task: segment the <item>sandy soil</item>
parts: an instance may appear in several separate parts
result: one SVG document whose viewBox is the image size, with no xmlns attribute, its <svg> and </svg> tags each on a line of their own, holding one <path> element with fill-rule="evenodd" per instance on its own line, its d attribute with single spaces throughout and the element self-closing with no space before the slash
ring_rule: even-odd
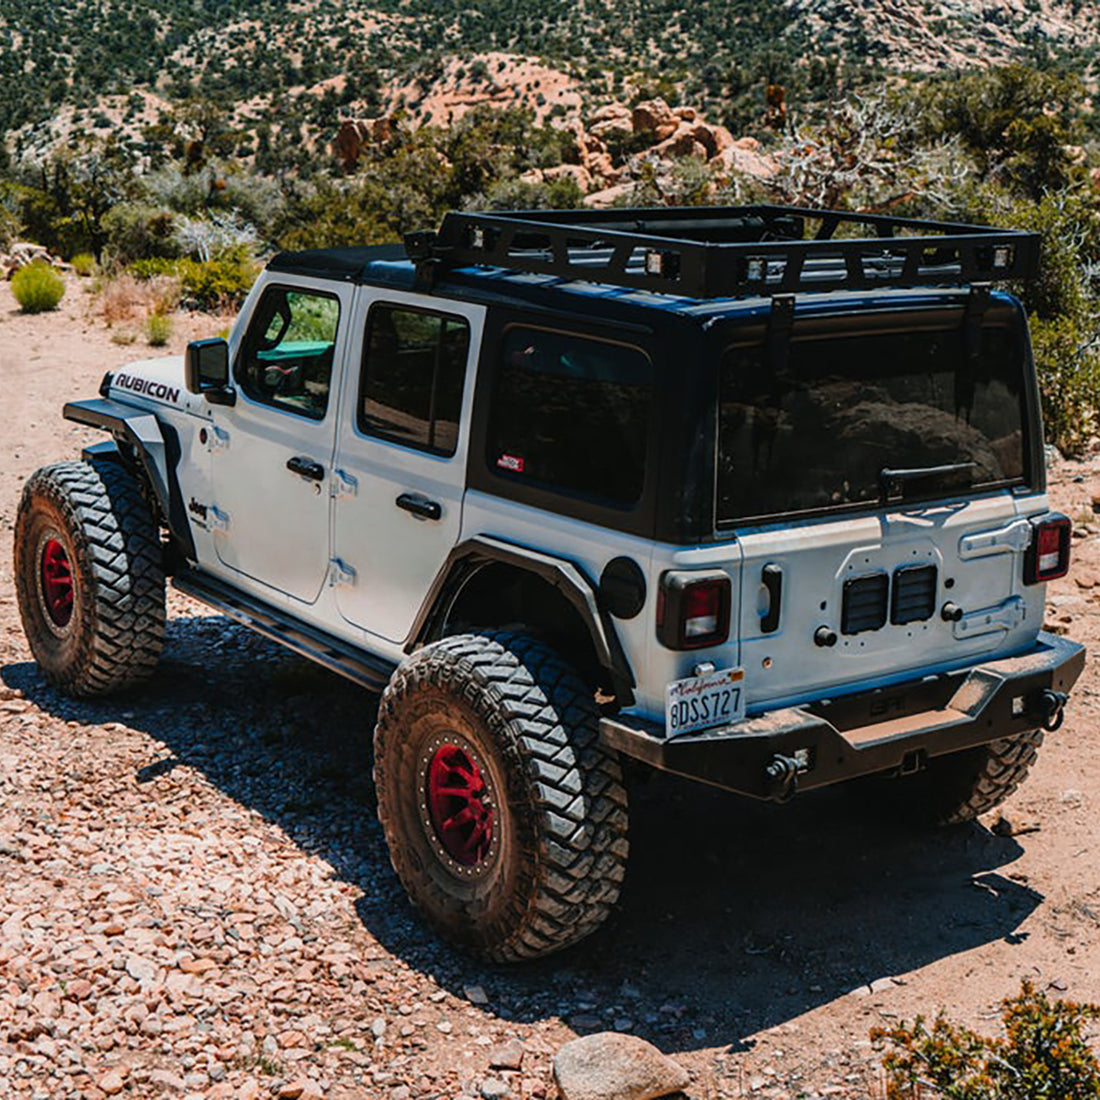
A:
<svg viewBox="0 0 1100 1100">
<path fill-rule="evenodd" d="M 1049 738 L 1030 780 L 1005 809 L 1020 834 L 1002 837 L 978 825 L 935 835 L 913 834 L 844 789 L 800 798 L 786 808 L 759 806 L 662 778 L 634 795 L 631 867 L 623 902 L 610 924 L 582 947 L 534 966 L 485 968 L 439 944 L 412 915 L 390 870 L 366 782 L 372 699 L 176 596 L 162 670 L 140 693 L 98 704 L 68 701 L 43 685 L 21 636 L 6 544 L 0 570 L 0 1095 L 21 1097 L 192 1096 L 475 1097 L 500 1080 L 518 1097 L 550 1096 L 549 1055 L 572 1034 L 602 1028 L 630 1029 L 679 1059 L 693 1073 L 692 1097 L 872 1097 L 879 1085 L 868 1029 L 941 1009 L 980 1029 L 994 1029 L 998 1004 L 1027 978 L 1053 993 L 1100 1002 L 1100 842 L 1097 674 L 1090 663 L 1061 730 Z M 148 353 L 141 345 L 119 346 L 90 310 L 86 284 L 74 284 L 59 314 L 23 317 L 0 285 L 0 540 L 9 544 L 21 482 L 38 465 L 75 456 L 92 435 L 60 419 L 64 400 L 94 395 L 103 371 Z M 1052 585 L 1049 620 L 1095 649 L 1100 621 L 1100 539 L 1092 525 L 1092 494 L 1100 491 L 1100 460 L 1055 466 L 1052 498 L 1080 524 L 1074 578 Z M 172 344 L 218 331 L 225 321 L 193 317 L 178 320 Z M 511 1037 L 523 1043 L 522 1069 L 492 1069 L 497 1044 Z"/>
</svg>

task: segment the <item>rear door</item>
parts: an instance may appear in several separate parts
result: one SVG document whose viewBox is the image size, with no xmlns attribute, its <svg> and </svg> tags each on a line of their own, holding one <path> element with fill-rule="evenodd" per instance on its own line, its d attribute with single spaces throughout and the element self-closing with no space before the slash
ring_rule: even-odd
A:
<svg viewBox="0 0 1100 1100">
<path fill-rule="evenodd" d="M 1029 443 L 1024 338 L 1013 311 L 1001 310 L 1000 320 L 969 340 L 955 313 L 907 332 L 897 315 L 861 332 L 803 326 L 780 356 L 760 344 L 730 344 L 721 353 L 717 509 L 719 528 L 735 535 L 741 560 L 738 632 L 748 704 L 819 697 L 836 686 L 905 677 L 911 670 L 944 667 L 996 649 L 1022 644 L 1038 629 L 1042 607 L 1022 585 L 1022 555 L 1029 531 L 1022 507 L 1027 495 Z"/>
<path fill-rule="evenodd" d="M 357 303 L 354 344 L 337 444 L 334 519 L 334 551 L 338 573 L 337 606 L 347 621 L 392 642 L 406 639 L 418 609 L 460 534 L 474 371 L 483 325 L 484 307 L 448 301 L 426 308 L 422 297 L 363 286 Z"/>
</svg>

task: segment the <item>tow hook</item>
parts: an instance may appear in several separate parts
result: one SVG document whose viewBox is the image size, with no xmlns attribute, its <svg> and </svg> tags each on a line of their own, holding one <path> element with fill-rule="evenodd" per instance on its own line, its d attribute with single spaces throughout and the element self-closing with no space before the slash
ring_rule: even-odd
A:
<svg viewBox="0 0 1100 1100">
<path fill-rule="evenodd" d="M 1068 693 L 1055 691 L 1051 689 L 1044 689 L 1033 697 L 1030 712 L 1045 731 L 1053 732 L 1060 728 L 1064 719 L 1064 708 L 1069 698 Z"/>
<path fill-rule="evenodd" d="M 781 803 L 789 801 L 796 792 L 798 774 L 801 768 L 797 759 L 778 754 L 765 766 L 765 779 L 768 799 Z"/>
</svg>

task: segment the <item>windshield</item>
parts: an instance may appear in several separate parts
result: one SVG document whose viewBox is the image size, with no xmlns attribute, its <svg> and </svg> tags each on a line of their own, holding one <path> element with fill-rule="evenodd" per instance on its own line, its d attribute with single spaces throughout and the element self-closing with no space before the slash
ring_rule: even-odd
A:
<svg viewBox="0 0 1100 1100">
<path fill-rule="evenodd" d="M 905 497 L 947 495 L 961 488 L 986 489 L 1022 481 L 1025 471 L 1023 363 L 1024 340 L 1017 326 L 984 327 L 967 338 L 962 329 L 797 336 L 777 354 L 761 344 L 727 346 L 719 365 L 719 439 L 716 522 L 723 526 L 742 519 L 880 503 L 888 486 L 906 483 Z M 909 474 L 908 480 L 890 476 L 897 470 Z"/>
</svg>

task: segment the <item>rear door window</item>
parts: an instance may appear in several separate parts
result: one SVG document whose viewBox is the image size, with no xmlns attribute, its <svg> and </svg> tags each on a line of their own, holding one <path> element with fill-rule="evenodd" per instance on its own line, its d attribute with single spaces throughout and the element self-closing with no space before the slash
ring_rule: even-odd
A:
<svg viewBox="0 0 1100 1100">
<path fill-rule="evenodd" d="M 650 359 L 638 348 L 579 335 L 513 325 L 503 337 L 488 421 L 486 460 L 490 469 L 501 477 L 619 507 L 630 507 L 640 500 L 644 486 L 653 374 Z"/>
<path fill-rule="evenodd" d="M 464 318 L 387 304 L 375 304 L 368 316 L 357 423 L 362 432 L 421 450 L 446 456 L 455 454 L 470 340 L 469 324 Z"/>
</svg>

